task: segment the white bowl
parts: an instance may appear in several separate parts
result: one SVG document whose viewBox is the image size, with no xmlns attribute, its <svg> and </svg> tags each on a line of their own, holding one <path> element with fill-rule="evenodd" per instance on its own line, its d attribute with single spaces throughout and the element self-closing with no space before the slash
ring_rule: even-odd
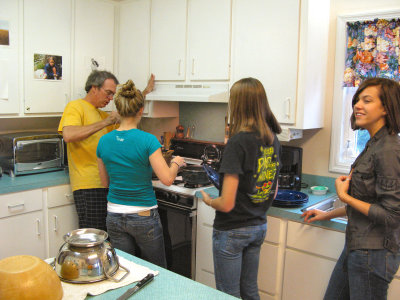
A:
<svg viewBox="0 0 400 300">
<path fill-rule="evenodd" d="M 313 186 L 312 185 L 311 190 L 314 195 L 325 195 L 327 193 L 328 189 L 328 187 L 324 186 Z"/>
</svg>

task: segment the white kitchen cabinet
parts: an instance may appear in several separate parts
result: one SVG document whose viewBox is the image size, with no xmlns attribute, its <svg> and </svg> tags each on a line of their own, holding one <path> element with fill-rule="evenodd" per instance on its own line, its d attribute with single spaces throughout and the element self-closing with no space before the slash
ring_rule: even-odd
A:
<svg viewBox="0 0 400 300">
<path fill-rule="evenodd" d="M 125 83 L 128 79 L 132 79 L 135 84 L 140 90 L 144 89 L 150 76 L 149 56 L 150 46 L 149 48 L 150 38 L 150 1 L 146 0 L 135 0 L 121 3 L 118 7 L 119 15 L 119 43 L 118 76 L 121 83 Z M 166 102 L 146 101 L 143 114 L 143 117 L 153 118 L 174 117 L 179 117 L 179 104 L 176 102 Z M 157 81 L 162 75 L 162 71 L 168 68 L 163 68 L 154 72 Z M 168 37 L 172 39 L 175 35 L 169 33 Z M 164 52 L 165 45 L 158 49 Z M 165 0 L 157 4 L 161 5 L 163 2 L 167 3 Z M 167 16 L 166 13 L 161 16 Z"/>
<path fill-rule="evenodd" d="M 197 206 L 197 223 L 196 246 L 196 273 L 195 280 L 208 286 L 215 288 L 214 266 L 213 262 L 212 245 L 212 239 L 213 223 L 215 216 L 215 210 L 207 205 L 200 199 L 198 199 Z"/>
<path fill-rule="evenodd" d="M 286 234 L 286 224 L 287 222 L 277 218 L 268 216 L 267 219 L 267 234 L 264 242 L 261 248 L 258 276 L 258 287 L 261 299 L 279 299 L 282 282 L 282 270 L 284 261 L 284 257 Z"/>
<path fill-rule="evenodd" d="M 186 34 L 187 12 L 187 0 L 152 0 L 151 11 L 151 40 L 150 47 L 151 67 L 151 72 L 156 74 L 156 80 L 185 80 L 186 68 Z"/>
<path fill-rule="evenodd" d="M 0 250 L 0 259 L 11 256 L 24 254 L 37 256 L 41 258 L 46 258 L 46 252 L 45 227 L 42 206 L 42 189 L 0 195 L 0 235 L 2 239 Z"/>
<path fill-rule="evenodd" d="M 24 110 L 25 114 L 36 113 L 58 113 L 62 112 L 70 96 L 71 64 L 71 39 L 72 17 L 72 1 L 52 0 L 30 0 L 28 1 L 23 1 L 23 22 L 24 26 L 23 30 L 24 50 L 23 58 L 24 72 Z M 34 58 L 34 54 L 50 55 L 62 57 L 62 80 L 39 79 L 35 77 L 39 71 L 35 69 Z"/>
<path fill-rule="evenodd" d="M 284 277 L 282 295 L 282 300 L 302 300 L 306 299 L 311 300 L 318 300 L 323 299 L 328 282 L 336 261 L 290 249 L 287 249 L 285 255 Z M 311 248 L 314 245 L 310 245 Z"/>
<path fill-rule="evenodd" d="M 330 0 L 291 0 L 287 1 L 259 0 L 250 1 L 242 0 L 234 0 L 232 22 L 232 64 L 233 82 L 245 77 L 254 77 L 260 80 L 264 86 L 272 110 L 280 123 L 289 128 L 306 129 L 323 127 L 323 114 L 324 92 L 326 73 Z"/>
<path fill-rule="evenodd" d="M 317 300 L 322 299 L 329 281 L 332 271 L 343 249 L 345 238 L 345 234 L 342 232 L 331 230 L 296 222 L 288 221 L 288 225 L 284 269 L 284 274 L 282 295 L 282 299 L 294 300 L 301 299 Z"/>
<path fill-rule="evenodd" d="M 20 75 L 20 60 L 18 55 L 20 46 L 19 39 L 19 1 L 13 0 L 2 0 L 0 3 L 0 20 L 7 21 L 8 25 L 9 45 L 0 46 L 0 115 L 19 114 L 20 100 L 19 94 L 21 89 L 19 77 Z"/>
<path fill-rule="evenodd" d="M 231 6 L 231 0 L 221 0 L 217 1 L 209 0 L 152 0 L 151 16 L 150 71 L 156 75 L 156 79 L 165 81 L 188 80 L 204 81 L 213 80 L 229 80 L 230 70 Z"/>
<path fill-rule="evenodd" d="M 74 44 L 74 88 L 73 99 L 82 98 L 86 96 L 85 85 L 88 76 L 94 68 L 92 64 L 92 59 L 98 63 L 98 69 L 114 72 L 114 49 L 115 45 L 114 38 L 114 3 L 106 0 L 75 0 Z M 104 109 L 107 110 L 112 110 L 112 102 Z M 125 47 L 122 43 L 121 47 Z"/>
<path fill-rule="evenodd" d="M 56 257 L 60 248 L 64 242 L 63 237 L 66 233 L 79 228 L 78 218 L 70 185 L 61 185 L 63 186 L 49 187 L 47 190 L 47 223 L 48 245 L 48 257 Z"/>
</svg>

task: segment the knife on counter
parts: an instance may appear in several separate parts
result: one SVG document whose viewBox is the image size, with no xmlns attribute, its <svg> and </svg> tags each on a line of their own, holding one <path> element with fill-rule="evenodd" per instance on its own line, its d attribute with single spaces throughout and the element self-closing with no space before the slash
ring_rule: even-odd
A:
<svg viewBox="0 0 400 300">
<path fill-rule="evenodd" d="M 152 273 L 150 273 L 140 281 L 137 285 L 132 288 L 128 289 L 125 293 L 118 298 L 116 299 L 119 300 L 126 300 L 129 298 L 136 292 L 142 288 L 147 284 L 153 280 L 154 276 Z"/>
</svg>

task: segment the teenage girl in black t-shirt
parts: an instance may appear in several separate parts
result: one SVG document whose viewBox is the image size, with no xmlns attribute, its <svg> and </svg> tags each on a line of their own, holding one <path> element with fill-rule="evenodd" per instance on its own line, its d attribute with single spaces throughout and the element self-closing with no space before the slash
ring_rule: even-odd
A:
<svg viewBox="0 0 400 300">
<path fill-rule="evenodd" d="M 260 249 L 266 234 L 266 211 L 270 207 L 278 189 L 278 184 L 277 180 L 280 167 L 280 159 L 281 147 L 276 135 L 281 132 L 281 128 L 270 108 L 264 88 L 259 80 L 252 78 L 246 78 L 238 81 L 231 87 L 229 104 L 230 112 L 230 121 L 229 140 L 224 150 L 224 154 L 220 169 L 222 187 L 219 198 L 211 199 L 209 195 L 202 191 L 203 202 L 217 210 L 213 228 L 213 252 L 215 276 L 217 289 L 237 297 L 245 299 L 259 299 L 257 279 Z"/>
</svg>

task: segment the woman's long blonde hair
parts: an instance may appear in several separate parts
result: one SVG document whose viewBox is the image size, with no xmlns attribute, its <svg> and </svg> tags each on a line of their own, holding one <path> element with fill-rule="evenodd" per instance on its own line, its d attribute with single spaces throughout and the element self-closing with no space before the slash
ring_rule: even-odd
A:
<svg viewBox="0 0 400 300">
<path fill-rule="evenodd" d="M 235 83 L 231 88 L 230 92 L 229 107 L 230 116 L 229 121 L 230 125 L 229 132 L 230 137 L 242 131 L 251 132 L 256 132 L 258 136 L 265 144 L 269 145 L 273 144 L 274 134 L 278 134 L 282 131 L 279 123 L 276 119 L 270 108 L 265 90 L 260 81 L 254 78 L 243 78 Z"/>
<path fill-rule="evenodd" d="M 123 117 L 132 117 L 136 116 L 140 109 L 144 107 L 144 98 L 140 90 L 136 89 L 135 85 L 132 80 L 128 80 L 127 82 L 119 87 L 115 95 L 114 99 L 116 107 L 120 116 Z"/>
</svg>

